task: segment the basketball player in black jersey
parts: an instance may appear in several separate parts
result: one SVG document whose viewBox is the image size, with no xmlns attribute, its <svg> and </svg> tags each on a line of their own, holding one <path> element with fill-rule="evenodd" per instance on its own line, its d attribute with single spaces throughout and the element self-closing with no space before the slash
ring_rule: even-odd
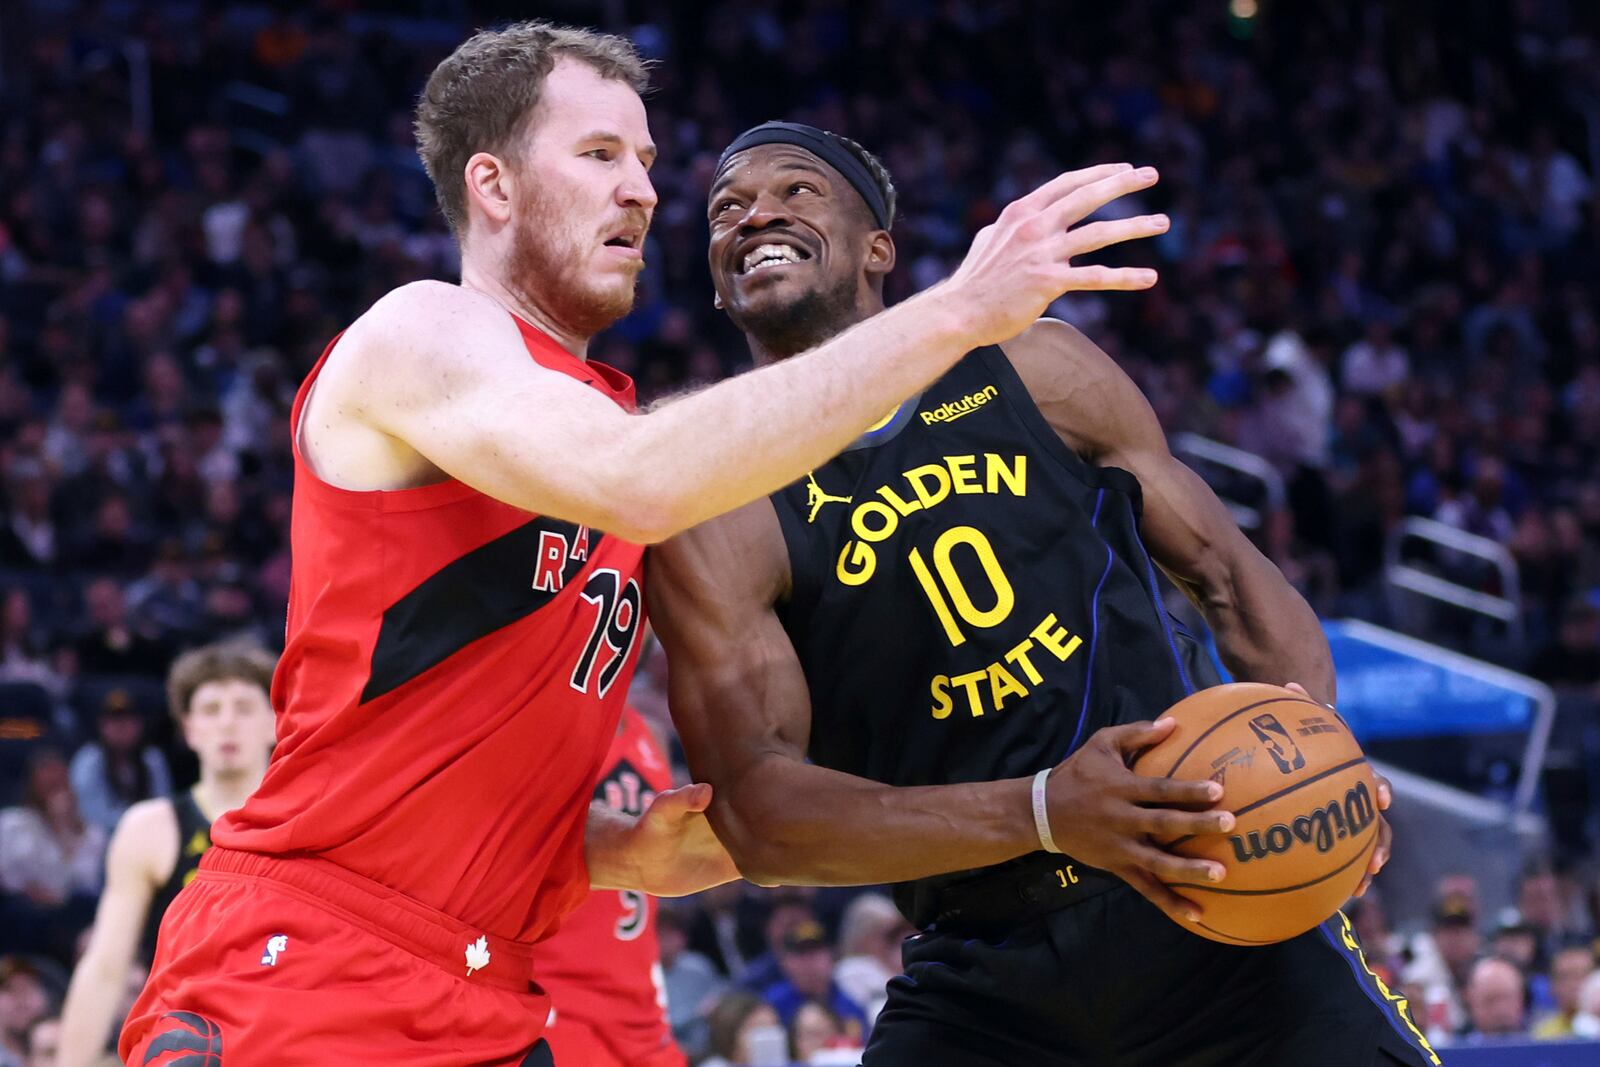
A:
<svg viewBox="0 0 1600 1067">
<path fill-rule="evenodd" d="M 785 490 L 697 528 L 656 550 L 650 571 L 652 613 L 669 656 L 672 708 L 696 778 L 713 783 L 712 823 L 745 874 L 760 883 L 894 884 L 897 903 L 917 928 L 864 1057 L 866 1066 L 1348 1067 L 1439 1063 L 1393 993 L 1372 977 L 1342 916 L 1290 943 L 1249 949 L 1219 945 L 1182 928 L 1204 914 L 1158 881 L 1227 883 L 1222 866 L 1159 851 L 1149 837 L 1226 831 L 1233 816 L 1213 809 L 1212 784 L 1141 780 L 1125 768 L 1131 754 L 1167 735 L 1171 720 L 1147 721 L 1190 692 L 1218 681 L 1212 662 L 1161 607 L 1158 566 L 1201 608 L 1235 677 L 1303 686 L 1319 700 L 1334 696 L 1329 648 L 1312 610 L 1243 536 L 1205 485 L 1170 455 L 1161 428 L 1139 390 L 1101 350 L 1070 326 L 1046 319 L 1001 346 L 976 350 L 832 461 Z M 803 351 L 882 309 L 882 278 L 894 267 L 893 188 L 880 164 L 854 143 L 808 127 L 770 123 L 743 134 L 722 157 L 709 197 L 710 265 L 719 303 L 746 333 L 758 364 Z M 1388 856 L 1387 828 L 1367 876 Z"/>
<path fill-rule="evenodd" d="M 73 975 L 63 1010 L 59 1067 L 87 1067 L 102 1060 L 125 992 L 128 972 L 136 960 L 148 964 L 153 955 L 160 921 L 169 903 L 195 874 L 202 854 L 210 847 L 210 824 L 223 812 L 240 805 L 259 786 L 275 741 L 275 719 L 268 697 L 275 661 L 271 655 L 254 646 L 225 642 L 191 650 L 174 661 L 167 678 L 169 705 L 187 745 L 198 755 L 199 779 L 193 789 L 132 805 L 118 823 L 108 848 L 106 879 L 89 944 Z"/>
</svg>

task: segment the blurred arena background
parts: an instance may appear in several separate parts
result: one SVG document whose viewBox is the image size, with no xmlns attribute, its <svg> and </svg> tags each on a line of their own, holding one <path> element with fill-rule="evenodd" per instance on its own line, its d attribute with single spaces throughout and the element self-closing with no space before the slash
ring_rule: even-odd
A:
<svg viewBox="0 0 1600 1067">
<path fill-rule="evenodd" d="M 1398 784 L 1396 859 L 1353 914 L 1373 962 L 1456 1064 L 1600 1063 L 1600 979 L 1594 978 L 1600 883 L 1595 851 L 1600 760 L 1600 8 L 1584 0 L 1408 0 L 1056 3 L 1015 0 L 750 0 L 706 3 L 321 0 L 313 3 L 0 2 L 0 806 L 0 1067 L 30 1064 L 27 1031 L 55 1011 L 99 892 L 104 838 L 129 802 L 193 780 L 194 766 L 166 716 L 160 679 L 181 649 L 238 632 L 280 644 L 288 576 L 288 402 L 327 340 L 379 295 L 411 279 L 455 276 L 454 249 L 413 146 L 410 109 L 426 73 L 476 26 L 537 15 L 625 32 L 660 63 L 650 104 L 660 198 L 637 308 L 594 349 L 655 396 L 740 370 L 745 345 L 710 302 L 703 202 L 716 151 L 748 124 L 783 116 L 846 132 L 883 157 L 902 195 L 891 300 L 940 279 L 1001 204 L 1064 168 L 1123 158 L 1160 167 L 1161 186 L 1118 213 L 1169 212 L 1171 232 L 1120 254 L 1163 271 L 1153 293 L 1070 295 L 1053 308 L 1113 354 L 1148 393 L 1180 453 L 1221 492 L 1242 524 L 1330 624 L 1344 709 Z M 739 1064 L 738 1034 L 777 980 L 870 1018 L 872 981 L 894 956 L 900 920 L 873 895 L 733 886 L 663 907 L 661 933 L 672 1020 L 690 1055 Z M 641 672 L 633 703 L 665 723 L 664 665 L 658 655 Z M 846 1042 L 822 1018 L 793 1055 Z M 1495 987 L 1487 955 L 1516 964 L 1517 997 Z M 48 824 L 43 846 L 21 845 L 28 818 Z"/>
</svg>

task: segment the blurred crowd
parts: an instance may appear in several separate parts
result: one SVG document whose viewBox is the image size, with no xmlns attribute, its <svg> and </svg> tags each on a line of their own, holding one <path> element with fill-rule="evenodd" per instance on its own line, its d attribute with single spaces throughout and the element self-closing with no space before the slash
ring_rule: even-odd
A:
<svg viewBox="0 0 1600 1067">
<path fill-rule="evenodd" d="M 722 376 L 747 362 L 741 339 L 713 308 L 704 265 L 704 196 L 716 154 L 743 127 L 773 117 L 801 119 L 851 135 L 882 157 L 901 192 L 890 300 L 939 280 L 1003 203 L 1068 167 L 1123 158 L 1160 167 L 1162 184 L 1116 212 L 1167 211 L 1170 233 L 1116 255 L 1163 270 L 1150 294 L 1072 294 L 1051 310 L 1083 328 L 1139 381 L 1170 433 L 1193 432 L 1264 456 L 1287 486 L 1283 506 L 1264 506 L 1256 539 L 1322 613 L 1395 621 L 1381 582 L 1385 544 L 1406 516 L 1425 516 L 1503 544 L 1517 560 L 1524 607 L 1520 642 L 1449 612 L 1423 617 L 1424 636 L 1497 658 L 1576 693 L 1592 717 L 1600 668 L 1600 14 L 1581 0 L 1423 0 L 1322 5 L 1128 0 L 1079 19 L 1073 6 L 1010 0 L 767 0 L 667 5 L 623 1 L 548 12 L 590 23 L 609 16 L 659 63 L 648 107 L 662 159 L 652 174 L 661 195 L 636 311 L 597 342 L 595 355 L 635 375 L 646 399 Z M 286 414 L 297 384 L 331 338 L 382 292 L 420 277 L 452 277 L 457 259 L 413 147 L 409 109 L 424 77 L 472 26 L 510 12 L 461 0 L 236 4 L 23 0 L 0 9 L 0 692 L 7 731 L 60 749 L 57 758 L 1 767 L 0 898 L 53 907 L 60 925 L 36 924 L 0 967 L 0 1067 L 28 1062 L 24 1031 L 47 1012 L 98 891 L 105 836 L 126 804 L 193 776 L 161 713 L 160 678 L 177 649 L 235 632 L 280 641 L 287 587 L 290 456 Z M 675 1022 L 688 1047 L 728 1065 L 819 1061 L 861 1039 L 896 963 L 900 920 L 878 895 L 760 893 L 744 887 L 663 911 L 662 938 Z M 1512 919 L 1477 915 L 1469 886 L 1440 891 L 1431 930 L 1391 937 L 1375 901 L 1359 913 L 1396 985 L 1413 984 L 1436 1032 L 1583 1032 L 1600 1010 L 1588 911 L 1552 871 L 1553 913 L 1535 870 Z M 1418 562 L 1481 592 L 1507 593 L 1499 576 L 1446 553 Z"/>
</svg>

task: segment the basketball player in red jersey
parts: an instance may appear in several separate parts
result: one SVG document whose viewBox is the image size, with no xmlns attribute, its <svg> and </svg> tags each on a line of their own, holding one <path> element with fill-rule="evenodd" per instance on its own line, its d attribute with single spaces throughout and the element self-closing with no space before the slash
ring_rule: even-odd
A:
<svg viewBox="0 0 1600 1067">
<path fill-rule="evenodd" d="M 471 38 L 433 72 L 417 107 L 419 148 L 462 252 L 462 283 L 414 282 L 382 298 L 331 344 L 302 387 L 291 414 L 296 467 L 287 643 L 273 687 L 279 742 L 260 790 L 214 826 L 214 847 L 165 918 L 151 978 L 119 1041 L 124 1061 L 262 1067 L 298 1064 L 516 1065 L 551 1062 L 540 1036 L 549 1010 L 530 950 L 593 887 L 673 895 L 732 879 L 736 871 L 704 819 L 708 785 L 662 793 L 637 821 L 587 804 L 627 689 L 642 623 L 642 547 L 779 488 L 818 465 L 973 348 L 1015 335 L 1064 290 L 1148 288 L 1154 271 L 1073 265 L 1070 257 L 1162 229 L 1151 217 L 1076 225 L 1113 198 L 1154 184 L 1155 171 L 1114 164 L 1063 174 L 1005 209 L 948 281 L 791 360 L 637 415 L 628 378 L 586 359 L 588 338 L 629 310 L 656 197 L 647 173 L 655 155 L 641 98 L 644 67 L 626 40 L 527 22 Z"/>
<path fill-rule="evenodd" d="M 656 924 L 657 899 L 634 890 L 597 891 L 564 920 L 559 933 L 535 946 L 534 969 L 554 1005 L 546 1036 L 558 1063 L 597 1067 L 685 1067 L 686 1058 L 673 1040 L 668 1022 Z M 671 768 L 649 723 L 634 708 L 626 706 L 595 793 L 595 803 L 635 817 L 672 784 Z"/>
</svg>

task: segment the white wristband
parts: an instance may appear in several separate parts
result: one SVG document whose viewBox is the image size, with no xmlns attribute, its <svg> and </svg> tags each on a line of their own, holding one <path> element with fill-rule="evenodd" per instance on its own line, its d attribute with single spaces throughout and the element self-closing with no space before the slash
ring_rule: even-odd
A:
<svg viewBox="0 0 1600 1067">
<path fill-rule="evenodd" d="M 1053 768 L 1047 768 L 1035 774 L 1032 784 L 1032 809 L 1039 841 L 1045 851 L 1060 854 L 1061 850 L 1055 844 L 1049 821 L 1047 805 L 1047 790 L 1048 776 Z"/>
</svg>

